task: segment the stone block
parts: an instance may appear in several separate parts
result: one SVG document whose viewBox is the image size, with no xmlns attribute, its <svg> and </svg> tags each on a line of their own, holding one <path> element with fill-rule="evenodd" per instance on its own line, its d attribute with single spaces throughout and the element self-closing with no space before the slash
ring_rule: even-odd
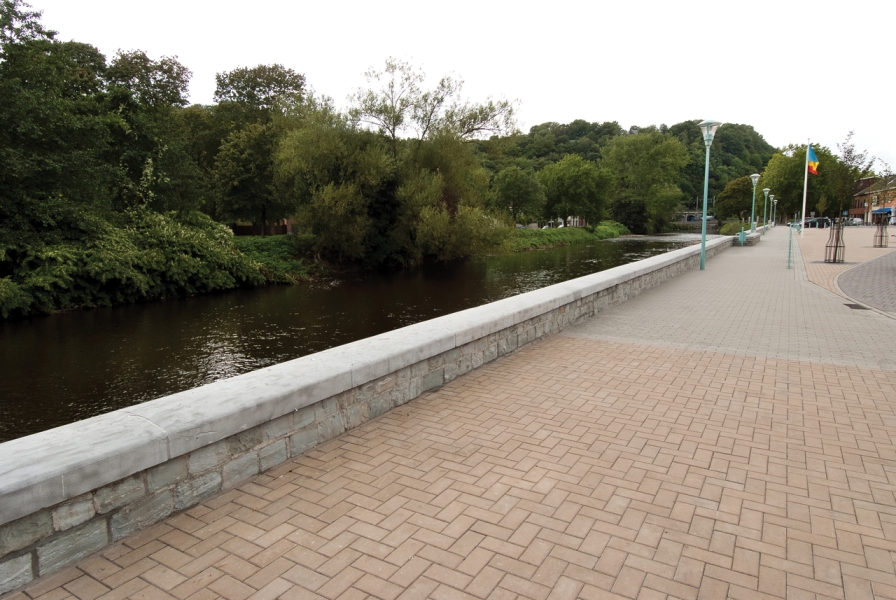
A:
<svg viewBox="0 0 896 600">
<path fill-rule="evenodd" d="M 229 489 L 241 483 L 259 472 L 259 460 L 257 452 L 250 452 L 232 460 L 224 465 L 223 470 L 223 475 L 222 489 Z"/>
<path fill-rule="evenodd" d="M 53 513 L 53 522 L 54 526 L 57 531 L 64 531 L 88 521 L 96 514 L 93 499 L 91 494 L 86 494 L 54 508 Z"/>
<path fill-rule="evenodd" d="M 460 358 L 461 354 L 461 348 L 454 348 L 444 353 L 444 360 L 445 364 L 456 362 Z"/>
<path fill-rule="evenodd" d="M 369 403 L 365 402 L 355 404 L 347 408 L 344 413 L 345 425 L 346 429 L 352 429 L 361 425 L 370 419 Z M 388 391 L 376 396 L 375 398 L 382 397 L 386 397 L 391 407 L 391 399 Z"/>
<path fill-rule="evenodd" d="M 475 369 L 481 367 L 484 363 L 484 351 L 478 351 L 471 356 L 471 360 L 472 368 Z"/>
<path fill-rule="evenodd" d="M 259 459 L 261 471 L 265 471 L 287 460 L 288 456 L 287 449 L 287 442 L 285 438 L 274 442 L 264 447 L 259 450 Z"/>
<path fill-rule="evenodd" d="M 293 413 L 289 413 L 285 415 L 268 422 L 263 425 L 263 436 L 265 441 L 269 441 L 284 438 L 294 429 L 293 420 Z"/>
<path fill-rule="evenodd" d="M 227 447 L 230 456 L 237 456 L 257 447 L 264 441 L 264 434 L 263 429 L 264 425 L 260 425 L 226 438 Z"/>
<path fill-rule="evenodd" d="M 38 567 L 38 575 L 43 576 L 83 558 L 105 547 L 109 542 L 107 530 L 107 522 L 103 519 L 96 519 L 80 527 L 71 529 L 49 542 L 37 547 Z"/>
<path fill-rule="evenodd" d="M 118 508 L 135 501 L 146 495 L 146 491 L 141 474 L 138 474 L 112 484 L 103 487 L 97 490 L 94 494 L 94 500 L 96 512 L 100 514 L 104 514 Z"/>
<path fill-rule="evenodd" d="M 411 367 L 411 374 L 412 378 L 417 378 L 422 377 L 429 371 L 429 367 L 428 362 L 424 360 L 414 364 Z"/>
<path fill-rule="evenodd" d="M 405 404 L 409 401 L 409 383 L 406 382 L 390 391 L 390 397 L 392 406 L 395 407 Z M 371 409 L 371 418 L 373 418 L 373 412 Z"/>
<path fill-rule="evenodd" d="M 152 468 L 147 471 L 147 482 L 150 492 L 154 492 L 158 490 L 178 483 L 187 479 L 189 475 L 188 466 L 188 459 L 185 457 L 179 457 Z"/>
<path fill-rule="evenodd" d="M 170 488 L 162 491 L 123 508 L 112 516 L 110 520 L 112 539 L 117 540 L 127 536 L 145 527 L 161 520 L 172 513 L 174 507 L 173 494 Z"/>
<path fill-rule="evenodd" d="M 444 368 L 439 368 L 428 373 L 422 378 L 421 385 L 421 393 L 441 386 L 444 382 Z"/>
<path fill-rule="evenodd" d="M 313 423 L 315 419 L 315 412 L 313 404 L 312 406 L 307 406 L 297 410 L 293 416 L 293 426 L 294 430 L 299 430 Z"/>
<path fill-rule="evenodd" d="M 457 362 L 452 362 L 446 364 L 444 368 L 444 380 L 446 383 L 456 378 L 458 373 Z"/>
<path fill-rule="evenodd" d="M 337 406 L 337 412 L 341 412 L 347 409 L 351 406 L 356 403 L 356 395 L 354 389 L 351 389 L 334 396 Z"/>
<path fill-rule="evenodd" d="M 33 580 L 32 567 L 32 558 L 30 554 L 26 554 L 6 561 L 0 561 L 0 595 L 25 584 Z"/>
<path fill-rule="evenodd" d="M 462 375 L 472 370 L 472 355 L 463 355 L 458 362 L 458 375 Z"/>
<path fill-rule="evenodd" d="M 409 400 L 416 398 L 421 394 L 421 386 L 422 378 L 417 377 L 409 381 L 408 394 Z"/>
<path fill-rule="evenodd" d="M 497 344 L 491 345 L 487 347 L 483 354 L 483 363 L 491 362 L 496 359 L 498 355 L 497 352 Z"/>
<path fill-rule="evenodd" d="M 411 367 L 405 367 L 396 372 L 396 378 L 397 384 L 401 384 L 406 383 L 411 379 Z"/>
<path fill-rule="evenodd" d="M 391 395 L 391 393 L 387 394 L 382 394 L 373 398 L 369 402 L 369 412 L 370 418 L 375 418 L 391 409 L 393 405 Z"/>
<path fill-rule="evenodd" d="M 497 355 L 502 356 L 506 354 L 510 351 L 509 348 L 508 340 L 504 339 L 500 339 L 497 345 Z"/>
<path fill-rule="evenodd" d="M 318 431 L 319 441 L 322 442 L 333 438 L 343 433 L 345 430 L 344 418 L 341 413 L 339 414 L 333 415 L 323 420 L 318 422 Z"/>
<path fill-rule="evenodd" d="M 297 456 L 318 444 L 318 428 L 317 424 L 312 423 L 304 429 L 290 436 L 290 455 L 293 457 Z"/>
<path fill-rule="evenodd" d="M 54 533 L 53 519 L 49 510 L 37 512 L 0 526 L 0 557 L 24 548 Z"/>
<path fill-rule="evenodd" d="M 389 391 L 394 388 L 397 384 L 397 378 L 394 374 L 390 374 L 378 379 L 375 383 L 375 396 Z"/>
<path fill-rule="evenodd" d="M 189 475 L 194 476 L 212 469 L 220 468 L 226 461 L 228 457 L 227 443 L 222 440 L 191 452 L 188 459 Z"/>
<path fill-rule="evenodd" d="M 177 485 L 174 492 L 174 496 L 175 510 L 181 510 L 193 506 L 206 499 L 216 494 L 222 488 L 222 479 L 221 474 L 217 471 L 211 471 Z"/>
<path fill-rule="evenodd" d="M 356 400 L 360 402 L 366 402 L 373 398 L 375 394 L 375 386 L 374 382 L 368 382 L 356 388 Z"/>
<path fill-rule="evenodd" d="M 336 414 L 339 412 L 338 402 L 336 397 L 328 397 L 314 404 L 315 421 L 319 423 Z"/>
</svg>

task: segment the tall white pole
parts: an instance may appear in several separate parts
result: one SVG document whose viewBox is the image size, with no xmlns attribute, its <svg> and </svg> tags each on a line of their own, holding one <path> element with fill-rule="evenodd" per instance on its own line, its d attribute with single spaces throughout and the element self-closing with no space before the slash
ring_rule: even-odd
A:
<svg viewBox="0 0 896 600">
<path fill-rule="evenodd" d="M 807 195 L 808 171 L 808 159 L 811 146 L 811 141 L 809 138 L 807 141 L 806 157 L 804 169 L 804 190 L 802 207 L 800 234 L 802 237 L 805 226 L 805 219 Z"/>
</svg>

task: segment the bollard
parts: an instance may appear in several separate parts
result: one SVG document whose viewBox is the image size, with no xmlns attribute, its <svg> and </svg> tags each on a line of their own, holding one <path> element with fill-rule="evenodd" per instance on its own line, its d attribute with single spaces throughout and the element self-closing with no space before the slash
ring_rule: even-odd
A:
<svg viewBox="0 0 896 600">
<path fill-rule="evenodd" d="M 746 237 L 746 233 L 743 226 L 742 227 L 741 231 L 739 234 L 739 240 L 741 247 L 745 246 Z"/>
</svg>

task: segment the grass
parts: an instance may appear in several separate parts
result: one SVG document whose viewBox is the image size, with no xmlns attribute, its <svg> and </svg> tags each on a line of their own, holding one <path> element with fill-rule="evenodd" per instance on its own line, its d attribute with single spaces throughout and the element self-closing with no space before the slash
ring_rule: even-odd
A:
<svg viewBox="0 0 896 600">
<path fill-rule="evenodd" d="M 515 229 L 509 240 L 509 252 L 520 252 L 542 248 L 546 248 L 612 238 L 630 234 L 629 230 L 623 225 L 614 221 L 604 221 L 596 226 L 588 226 L 583 228 L 571 227 L 533 230 L 527 229 Z"/>
<path fill-rule="evenodd" d="M 310 236 L 300 235 L 278 235 L 265 237 L 253 236 L 239 236 L 234 238 L 235 245 L 245 255 L 259 264 L 261 273 L 265 276 L 268 283 L 278 283 L 291 284 L 310 280 L 322 272 L 322 267 L 303 258 L 310 246 Z"/>
</svg>

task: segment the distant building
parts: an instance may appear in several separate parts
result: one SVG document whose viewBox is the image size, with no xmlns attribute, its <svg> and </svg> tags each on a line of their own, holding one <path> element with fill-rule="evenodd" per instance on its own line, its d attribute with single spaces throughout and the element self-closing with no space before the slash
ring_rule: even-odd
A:
<svg viewBox="0 0 896 600">
<path fill-rule="evenodd" d="M 853 200 L 852 207 L 849 211 L 849 218 L 860 218 L 866 223 L 876 222 L 878 215 L 885 215 L 891 218 L 896 212 L 896 174 L 884 178 L 872 177 L 861 178 L 856 184 L 856 190 Z"/>
</svg>

